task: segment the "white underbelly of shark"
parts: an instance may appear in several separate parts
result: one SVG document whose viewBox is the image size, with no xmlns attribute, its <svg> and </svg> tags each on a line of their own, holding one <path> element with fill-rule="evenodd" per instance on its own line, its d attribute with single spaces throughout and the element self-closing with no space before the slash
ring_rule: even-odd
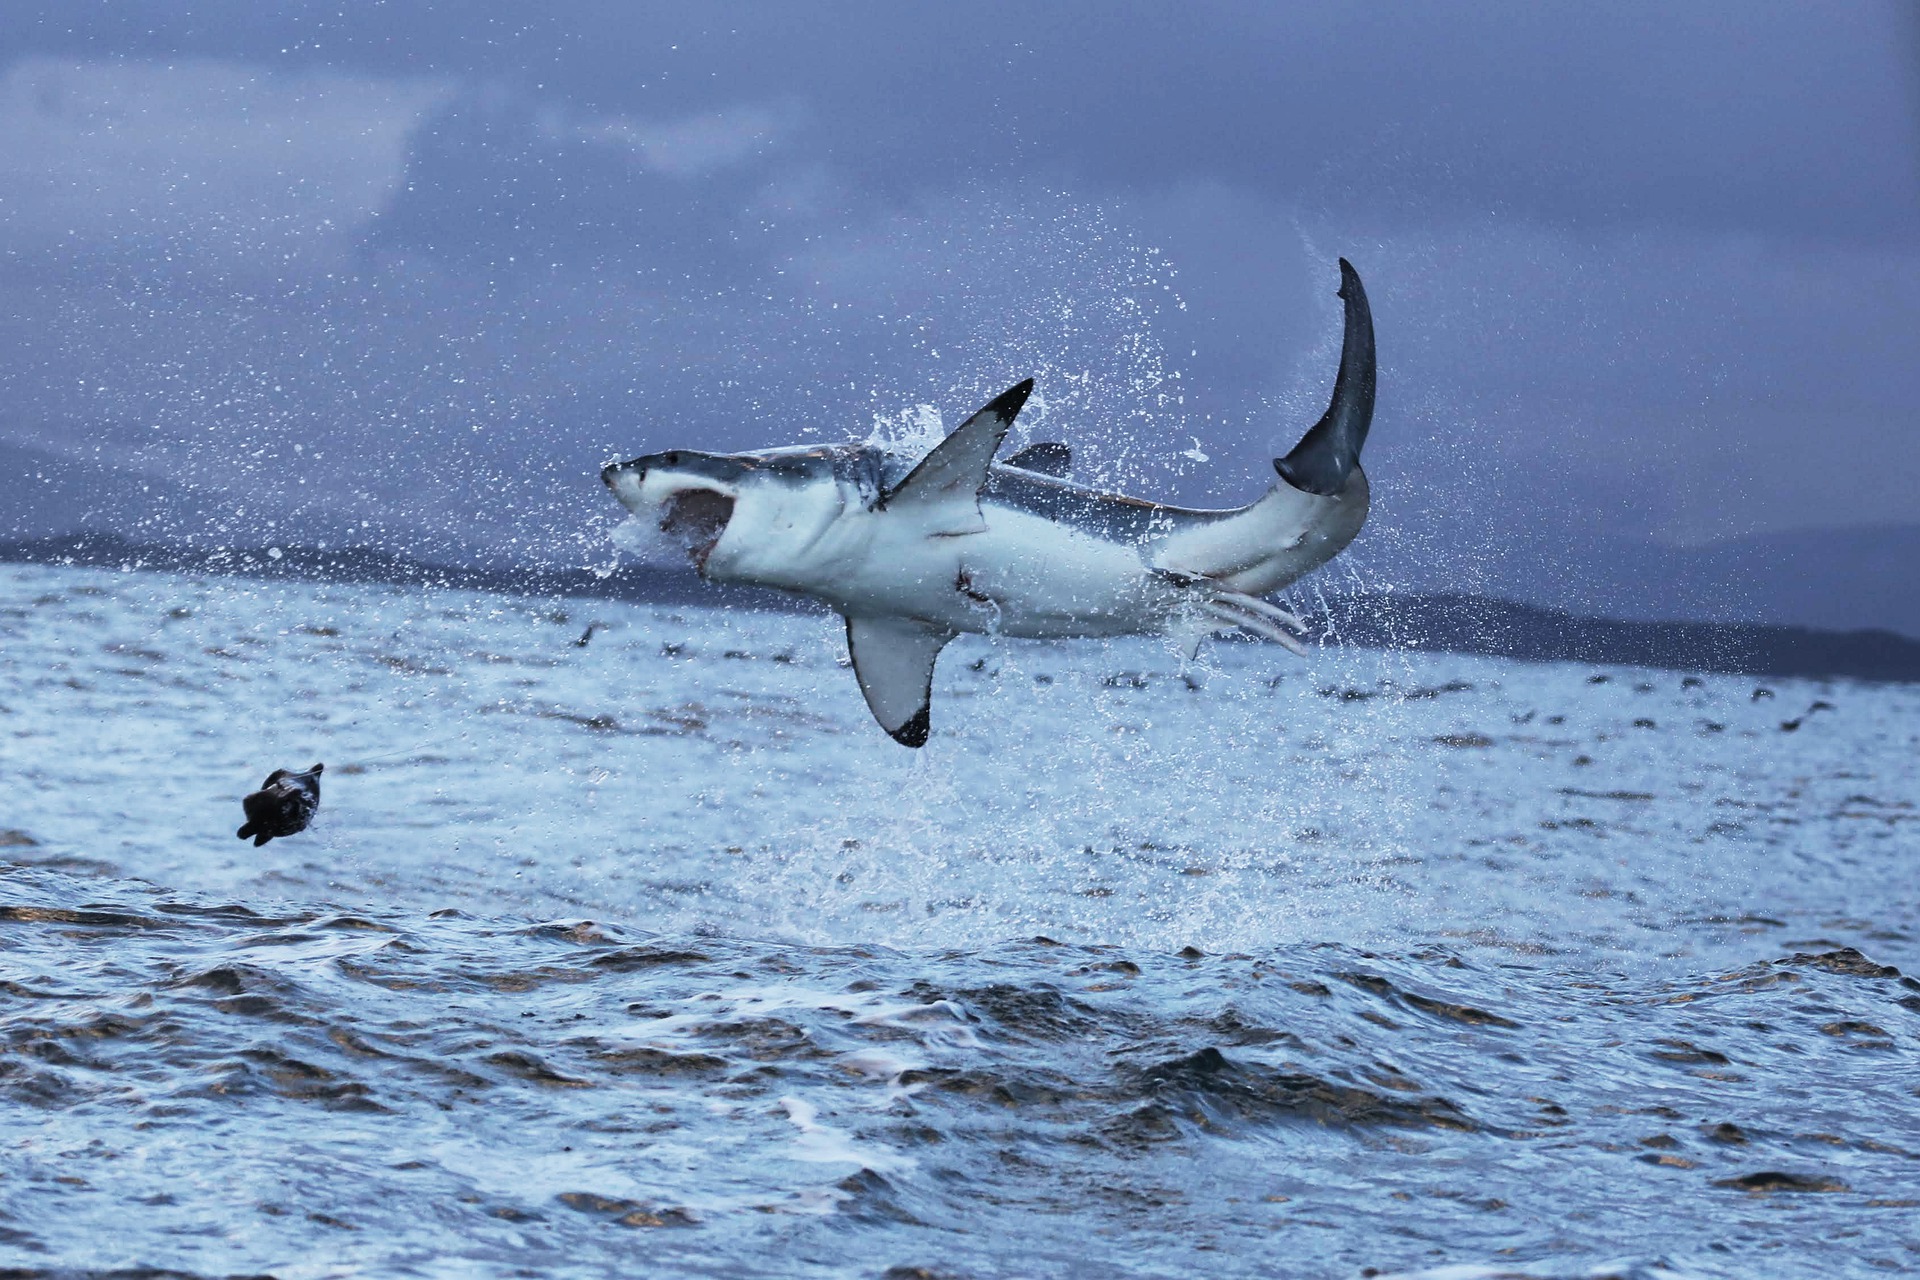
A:
<svg viewBox="0 0 1920 1280">
<path fill-rule="evenodd" d="M 877 514 L 859 520 L 863 553 L 844 557 L 834 578 L 807 591 L 849 617 L 901 616 L 950 630 L 1038 638 L 1063 638 L 1141 633 L 1160 629 L 1177 591 L 1155 575 L 1135 549 L 1081 534 L 1025 512 L 982 503 L 983 531 L 966 536 L 925 536 Z M 756 584 L 796 589 L 793 582 L 762 578 Z"/>
</svg>

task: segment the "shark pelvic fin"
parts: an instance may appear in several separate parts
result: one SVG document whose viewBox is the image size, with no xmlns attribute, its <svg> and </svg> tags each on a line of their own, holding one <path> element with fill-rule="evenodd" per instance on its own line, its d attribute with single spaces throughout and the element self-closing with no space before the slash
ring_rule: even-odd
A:
<svg viewBox="0 0 1920 1280">
<path fill-rule="evenodd" d="M 1058 442 L 1037 442 L 1022 449 L 1007 459 L 1006 465 L 1057 478 L 1065 478 L 1071 469 L 1071 451 L 1068 445 Z"/>
<path fill-rule="evenodd" d="M 1307 651 L 1295 634 L 1306 635 L 1306 624 L 1295 614 L 1259 597 L 1232 590 L 1205 576 L 1158 568 L 1155 573 L 1162 581 L 1189 593 L 1189 612 L 1176 619 L 1169 633 L 1184 641 L 1192 634 L 1192 628 L 1198 627 L 1202 636 L 1216 624 L 1242 630 L 1279 644 L 1299 656 L 1307 656 Z M 1199 650 L 1196 642 L 1188 660 Z"/>
<path fill-rule="evenodd" d="M 934 447 L 906 478 L 884 495 L 879 504 L 881 510 L 898 510 L 913 507 L 951 507 L 956 514 L 949 526 L 936 532 L 954 534 L 978 532 L 985 527 L 978 506 L 978 493 L 986 482 L 991 462 L 1034 385 L 1030 377 L 992 400 Z"/>
<path fill-rule="evenodd" d="M 1204 615 L 1228 626 L 1238 628 L 1281 645 L 1298 656 L 1308 656 L 1308 650 L 1289 630 L 1305 630 L 1301 620 L 1289 612 L 1253 596 L 1222 590 L 1201 601 L 1198 608 Z"/>
<path fill-rule="evenodd" d="M 935 661 L 954 633 L 902 618 L 846 618 L 849 649 L 856 676 L 869 708 L 882 728 L 900 744 L 919 749 L 929 738 L 931 684 Z"/>
<path fill-rule="evenodd" d="M 1366 440 L 1373 413 L 1376 387 L 1375 341 L 1370 306 L 1357 272 L 1343 257 L 1339 263 L 1343 281 L 1338 294 L 1345 302 L 1342 358 L 1331 402 L 1324 416 L 1306 433 L 1290 453 L 1274 462 L 1275 470 L 1291 487 L 1313 495 L 1336 496 L 1344 490 Z"/>
</svg>

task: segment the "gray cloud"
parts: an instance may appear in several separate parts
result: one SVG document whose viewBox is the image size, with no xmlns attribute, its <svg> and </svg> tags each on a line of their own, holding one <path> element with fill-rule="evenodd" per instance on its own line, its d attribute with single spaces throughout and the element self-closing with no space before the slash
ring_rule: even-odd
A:
<svg viewBox="0 0 1920 1280">
<path fill-rule="evenodd" d="M 146 253 L 177 253 L 225 259 L 305 253 L 326 242 L 345 244 L 390 201 L 403 180 L 409 134 L 445 88 L 423 81 L 378 80 L 316 70 L 278 76 L 249 66 L 205 59 L 160 63 L 34 58 L 12 63 L 0 77 L 0 225 L 9 255 L 85 251 L 105 243 L 137 241 Z"/>
<path fill-rule="evenodd" d="M 1689 541 L 1756 531 L 1911 520 L 1920 243 L 1911 26 L 1892 5 L 1687 7 L 1017 6 L 796 8 L 722 5 L 650 13 L 607 3 L 538 8 L 478 1 L 446 8 L 127 4 L 15 25 L 0 76 L 0 234 L 2 439 L 299 511 L 386 521 L 412 538 L 572 553 L 603 516 L 591 471 L 608 456 L 683 442 L 725 447 L 864 432 L 926 404 L 952 416 L 1021 375 L 1042 376 L 1029 429 L 1069 436 L 1097 475 L 1188 501 L 1240 501 L 1323 404 L 1338 341 L 1331 260 L 1358 261 L 1375 296 L 1383 361 L 1381 418 L 1370 451 L 1383 543 L 1446 550 L 1468 576 L 1517 547 L 1562 547 L 1569 564 L 1606 536 Z"/>
<path fill-rule="evenodd" d="M 1652 220 L 1793 234 L 1911 238 L 1920 176 L 1911 15 L 1900 3 L 1543 5 L 1516 1 L 1472 6 L 1226 3 L 1203 6 L 984 3 L 951 9 L 848 2 L 828 14 L 745 2 L 644 10 L 613 0 L 532 7 L 503 0 L 344 11 L 328 5 L 135 2 L 74 12 L 20 32 L 22 44 L 167 58 L 184 49 L 278 65 L 351 68 L 386 77 L 446 76 L 568 98 L 585 109 L 662 121 L 778 100 L 809 103 L 822 144 L 864 189 L 912 190 L 966 173 L 1057 171 L 1124 187 L 1213 179 L 1285 199 L 1425 220 L 1439 205 L 1584 224 Z"/>
</svg>

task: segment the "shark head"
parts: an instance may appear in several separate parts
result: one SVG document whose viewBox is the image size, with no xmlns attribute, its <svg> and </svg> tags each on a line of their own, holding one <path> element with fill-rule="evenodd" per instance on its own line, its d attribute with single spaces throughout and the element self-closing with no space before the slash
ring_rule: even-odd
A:
<svg viewBox="0 0 1920 1280">
<path fill-rule="evenodd" d="M 777 566 L 763 561 L 791 553 L 815 539 L 849 507 L 871 508 L 880 493 L 884 460 L 875 450 L 843 446 L 780 448 L 730 455 L 677 449 L 608 465 L 601 471 L 603 481 L 628 510 L 649 524 L 705 578 L 783 585 Z"/>
<path fill-rule="evenodd" d="M 703 573 L 733 518 L 750 465 L 742 458 L 678 449 L 607 465 L 602 471 L 602 480 L 629 511 L 655 525 L 659 533 Z"/>
</svg>

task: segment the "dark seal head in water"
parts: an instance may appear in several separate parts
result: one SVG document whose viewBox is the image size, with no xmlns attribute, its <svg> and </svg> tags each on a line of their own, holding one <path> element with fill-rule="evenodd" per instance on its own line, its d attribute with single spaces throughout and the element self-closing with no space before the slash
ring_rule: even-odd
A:
<svg viewBox="0 0 1920 1280">
<path fill-rule="evenodd" d="M 318 806 L 320 795 L 320 778 L 324 765 L 317 762 L 309 771 L 299 773 L 278 769 L 269 774 L 259 790 L 244 797 L 243 805 L 248 821 L 236 832 L 240 839 L 252 838 L 257 848 L 275 837 L 291 836 L 307 828 Z"/>
</svg>

